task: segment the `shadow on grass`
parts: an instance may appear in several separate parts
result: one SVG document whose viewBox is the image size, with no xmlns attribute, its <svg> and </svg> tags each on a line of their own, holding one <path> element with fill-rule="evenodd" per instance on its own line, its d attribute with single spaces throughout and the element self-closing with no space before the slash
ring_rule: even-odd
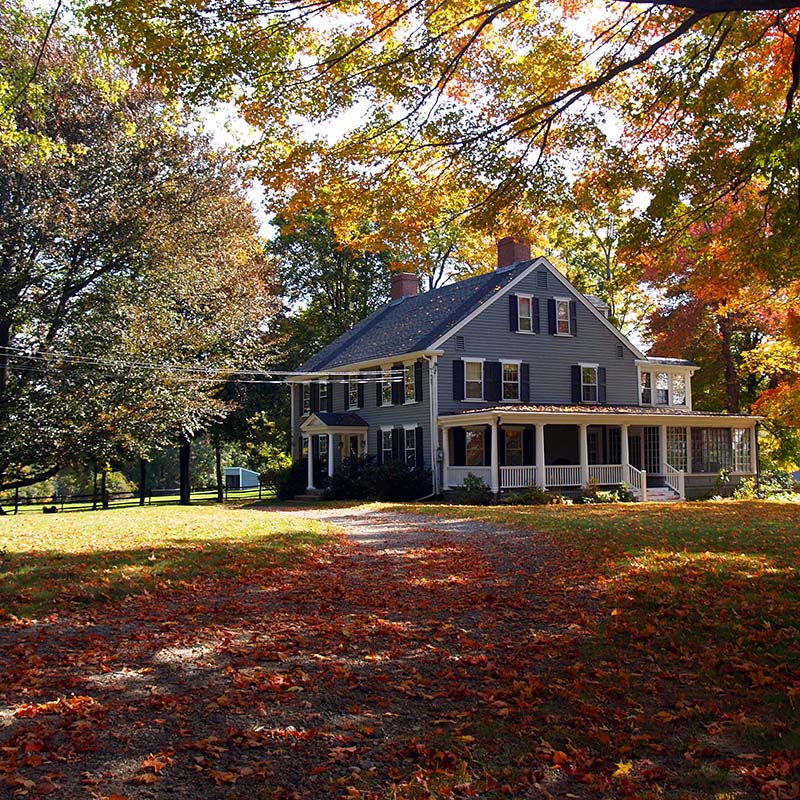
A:
<svg viewBox="0 0 800 800">
<path fill-rule="evenodd" d="M 178 588 L 195 582 L 219 579 L 293 565 L 310 550 L 329 540 L 328 536 L 312 529 L 303 529 L 250 537 L 246 540 L 207 541 L 185 538 L 171 540 L 169 545 L 126 549 L 111 549 L 77 553 L 48 550 L 12 554 L 0 557 L 0 609 L 16 616 L 28 617 L 54 610 L 66 604 L 90 604 L 138 594 L 168 585 Z"/>
</svg>

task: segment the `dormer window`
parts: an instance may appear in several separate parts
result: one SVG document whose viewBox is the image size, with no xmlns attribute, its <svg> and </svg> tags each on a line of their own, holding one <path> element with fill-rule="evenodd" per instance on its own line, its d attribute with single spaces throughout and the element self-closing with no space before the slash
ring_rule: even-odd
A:
<svg viewBox="0 0 800 800">
<path fill-rule="evenodd" d="M 686 383 L 685 376 L 681 374 L 676 374 L 672 376 L 672 403 L 676 406 L 686 406 Z"/>
<path fill-rule="evenodd" d="M 641 372 L 640 375 L 641 399 L 641 404 L 646 405 L 650 405 L 652 402 L 652 373 L 648 372 Z"/>
<path fill-rule="evenodd" d="M 668 373 L 662 372 L 656 373 L 656 405 L 669 405 L 669 381 L 670 377 Z"/>
</svg>

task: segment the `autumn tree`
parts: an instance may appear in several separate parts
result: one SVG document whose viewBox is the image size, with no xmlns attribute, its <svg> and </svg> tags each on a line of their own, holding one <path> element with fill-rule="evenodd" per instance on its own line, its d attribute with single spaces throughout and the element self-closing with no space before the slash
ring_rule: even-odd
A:
<svg viewBox="0 0 800 800">
<path fill-rule="evenodd" d="M 270 274 L 239 172 L 231 158 L 213 150 L 203 136 L 189 131 L 175 108 L 155 85 L 138 81 L 132 73 L 108 60 L 93 43 L 54 26 L 41 50 L 48 21 L 14 5 L 6 5 L 2 17 L 3 112 L 0 133 L 0 279 L 0 478 L 6 487 L 28 485 L 84 458 L 104 464 L 123 454 L 138 454 L 181 433 L 188 436 L 225 410 L 215 392 L 221 367 L 233 370 L 252 361 L 258 345 L 260 359 L 269 359 L 264 320 L 276 307 Z"/>
</svg>

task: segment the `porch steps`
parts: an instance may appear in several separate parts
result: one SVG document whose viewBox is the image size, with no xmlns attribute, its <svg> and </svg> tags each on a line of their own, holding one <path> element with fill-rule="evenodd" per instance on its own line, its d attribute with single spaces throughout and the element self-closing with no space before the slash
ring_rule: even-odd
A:
<svg viewBox="0 0 800 800">
<path fill-rule="evenodd" d="M 295 506 L 304 506 L 313 505 L 319 502 L 322 498 L 322 490 L 316 489 L 312 491 L 307 490 L 302 494 L 297 495 L 291 500 L 285 501 L 284 505 Z"/>
<path fill-rule="evenodd" d="M 668 502 L 679 501 L 679 495 L 670 488 L 668 487 L 655 487 L 647 489 L 647 501 L 658 502 Z"/>
</svg>

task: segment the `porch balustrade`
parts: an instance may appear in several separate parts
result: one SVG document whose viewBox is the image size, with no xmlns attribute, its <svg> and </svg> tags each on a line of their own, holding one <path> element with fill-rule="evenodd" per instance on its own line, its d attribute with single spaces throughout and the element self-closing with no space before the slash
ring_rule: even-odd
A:
<svg viewBox="0 0 800 800">
<path fill-rule="evenodd" d="M 647 472 L 639 470 L 629 464 L 627 466 L 627 478 L 626 482 L 639 497 L 643 501 L 647 499 Z"/>
<path fill-rule="evenodd" d="M 680 500 L 685 500 L 685 477 L 684 472 L 673 467 L 669 463 L 664 463 L 662 467 L 665 475 L 665 485 L 670 488 L 679 495 Z"/>
<path fill-rule="evenodd" d="M 589 465 L 589 478 L 601 485 L 615 485 L 620 484 L 623 480 L 623 468 L 621 464 L 619 465 Z"/>
<path fill-rule="evenodd" d="M 482 479 L 488 486 L 491 482 L 491 466 L 449 466 L 446 470 L 446 480 L 445 482 L 447 487 L 458 487 L 462 485 L 468 474 L 472 474 Z"/>
<path fill-rule="evenodd" d="M 526 488 L 536 483 L 536 466 L 501 466 L 500 473 L 501 488 L 506 489 L 513 489 Z"/>
<path fill-rule="evenodd" d="M 545 481 L 547 487 L 571 487 L 575 486 L 579 487 L 583 485 L 580 465 L 561 465 L 557 466 L 545 466 Z"/>
</svg>

